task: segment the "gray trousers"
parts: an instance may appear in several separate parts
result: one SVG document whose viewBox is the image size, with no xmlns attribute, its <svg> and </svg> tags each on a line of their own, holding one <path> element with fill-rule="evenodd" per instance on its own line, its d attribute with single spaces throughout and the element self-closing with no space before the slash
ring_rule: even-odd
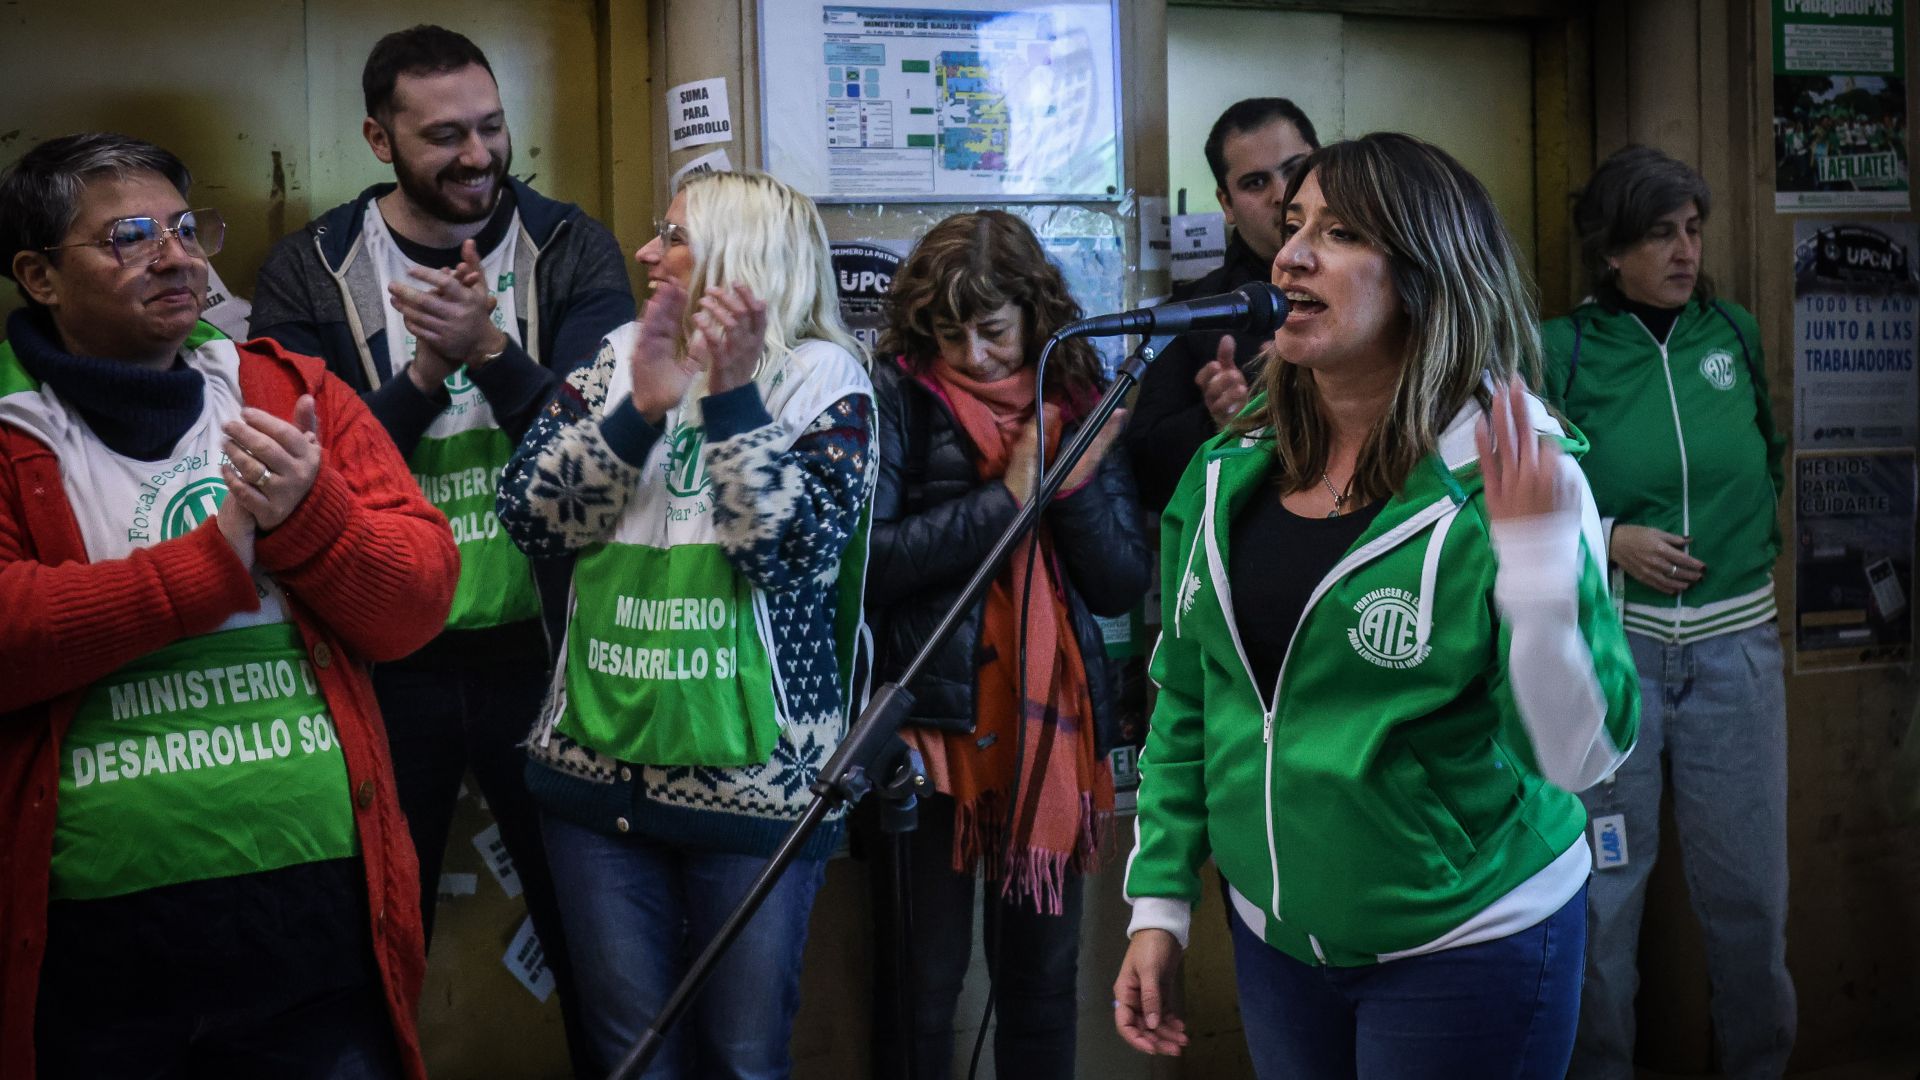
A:
<svg viewBox="0 0 1920 1080">
<path fill-rule="evenodd" d="M 1787 900 L 1785 691 L 1778 625 L 1769 623 L 1684 645 L 1667 644 L 1637 633 L 1628 634 L 1641 681 L 1643 707 L 1638 746 L 1614 777 L 1581 795 L 1592 820 L 1623 816 L 1627 864 L 1594 872 L 1589 891 L 1589 938 L 1580 1023 L 1570 1077 L 1632 1080 L 1638 947 L 1648 877 L 1660 848 L 1660 805 L 1664 780 L 1670 777 L 1680 854 L 1691 905 L 1704 931 L 1714 1027 L 1722 1070 L 1733 1079 L 1781 1077 L 1796 1034 L 1796 997 L 1784 956 Z"/>
</svg>

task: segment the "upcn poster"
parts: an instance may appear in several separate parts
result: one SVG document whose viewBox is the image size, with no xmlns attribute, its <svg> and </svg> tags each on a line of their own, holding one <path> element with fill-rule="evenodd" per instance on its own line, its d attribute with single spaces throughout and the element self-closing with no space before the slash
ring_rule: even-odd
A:
<svg viewBox="0 0 1920 1080">
<path fill-rule="evenodd" d="M 837 283 L 841 315 L 849 330 L 877 357 L 877 341 L 886 325 L 886 299 L 894 275 L 903 259 L 903 252 L 891 244 L 875 241 L 836 241 L 831 244 L 832 260 Z"/>
<path fill-rule="evenodd" d="M 1802 220 L 1795 222 L 1794 397 L 1794 441 L 1799 450 L 1920 446 L 1920 380 L 1916 380 L 1916 345 L 1920 323 L 1920 291 L 1915 278 L 1916 225 L 1909 223 L 1860 223 Z"/>
<path fill-rule="evenodd" d="M 1903 6 L 1911 0 L 1773 0 L 1774 148 L 1777 210 L 1847 209 L 1906 210 L 1909 206 L 1909 154 L 1904 58 Z"/>
<path fill-rule="evenodd" d="M 1912 655 L 1913 560 L 1916 494 L 1915 458 L 1912 449 L 1870 451 L 1797 453 L 1793 468 L 1795 571 L 1795 673 L 1909 663 Z"/>
</svg>

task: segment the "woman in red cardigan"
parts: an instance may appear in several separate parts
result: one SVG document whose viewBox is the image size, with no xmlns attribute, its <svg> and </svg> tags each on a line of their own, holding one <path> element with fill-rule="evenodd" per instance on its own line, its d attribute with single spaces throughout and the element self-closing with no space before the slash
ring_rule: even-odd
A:
<svg viewBox="0 0 1920 1080">
<path fill-rule="evenodd" d="M 409 653 L 438 632 L 451 600 L 458 560 L 446 526 L 357 397 L 316 362 L 263 342 L 235 345 L 198 321 L 211 256 L 225 233 L 217 212 L 188 205 L 189 174 L 173 154 L 128 137 L 86 134 L 46 141 L 0 178 L 0 272 L 16 281 L 29 306 L 11 316 L 0 352 L 0 716 L 0 1076 L 424 1077 L 412 1020 L 424 968 L 414 856 L 397 802 L 384 734 L 363 664 Z"/>
</svg>

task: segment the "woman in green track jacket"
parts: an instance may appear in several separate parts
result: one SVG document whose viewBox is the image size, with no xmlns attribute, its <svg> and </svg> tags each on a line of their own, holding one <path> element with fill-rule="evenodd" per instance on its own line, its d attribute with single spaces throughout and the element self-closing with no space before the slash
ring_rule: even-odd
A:
<svg viewBox="0 0 1920 1080">
<path fill-rule="evenodd" d="M 1127 871 L 1132 942 L 1115 988 L 1116 1026 L 1144 1052 L 1178 1053 L 1186 1038 L 1170 996 L 1208 855 L 1228 883 L 1240 1009 L 1260 1077 L 1557 1076 L 1566 1067 L 1578 1004 L 1589 857 L 1578 790 L 1611 774 L 1634 741 L 1639 698 L 1624 635 L 1608 601 L 1597 512 L 1573 457 L 1586 446 L 1518 382 L 1540 362 L 1528 286 L 1485 188 L 1443 151 L 1404 135 L 1379 134 L 1317 150 L 1292 181 L 1274 276 L 1293 312 L 1275 336 L 1262 397 L 1193 460 L 1163 518 L 1163 630 L 1150 670 L 1161 690 L 1144 753 L 1135 846 Z"/>
<path fill-rule="evenodd" d="M 1795 1032 L 1795 993 L 1786 964 L 1786 728 L 1783 668 L 1771 572 L 1781 544 L 1776 512 L 1783 441 L 1773 426 L 1757 322 L 1740 306 L 1714 298 L 1701 270 L 1701 225 L 1710 207 L 1710 190 L 1695 170 L 1652 148 L 1630 146 L 1601 163 L 1574 209 L 1594 298 L 1543 327 L 1547 394 L 1595 443 L 1583 464 L 1603 517 L 1609 561 L 1623 572 L 1625 624 L 1647 704 L 1640 752 L 1614 779 L 1583 794 L 1604 849 L 1590 892 L 1588 967 L 1572 1076 L 1629 1079 L 1632 1075 L 1637 944 L 1648 876 L 1656 855 L 1664 770 L 1671 770 L 1675 824 L 1690 893 L 1706 938 L 1714 1030 L 1726 1075 L 1742 1079 L 1782 1074 Z"/>
</svg>

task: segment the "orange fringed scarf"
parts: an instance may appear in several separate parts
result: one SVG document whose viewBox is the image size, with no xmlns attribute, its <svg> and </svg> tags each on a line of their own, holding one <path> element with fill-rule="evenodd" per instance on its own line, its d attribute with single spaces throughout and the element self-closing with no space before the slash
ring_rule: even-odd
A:
<svg viewBox="0 0 1920 1080">
<path fill-rule="evenodd" d="M 1096 754 L 1091 695 L 1050 535 L 1045 524 L 1016 547 L 985 598 L 975 709 L 976 730 L 972 733 L 910 728 L 907 736 L 924 757 L 930 780 L 958 803 L 952 866 L 963 874 L 983 865 L 989 881 L 1000 881 L 1002 897 L 1030 896 L 1041 913 L 1061 913 L 1066 873 L 1094 870 L 1114 802 L 1112 775 Z M 1002 381 L 978 383 L 935 360 L 921 379 L 944 399 L 980 454 L 979 475 L 984 482 L 1004 477 L 1012 448 L 1033 419 L 1035 374 L 1031 366 Z M 1025 655 L 1026 701 L 1020 702 L 1019 621 L 1023 576 L 1032 543 L 1040 545 L 1034 568 Z M 1048 458 L 1059 446 L 1062 423 L 1050 422 L 1047 433 Z M 1020 807 L 1008 813 L 1018 764 Z M 1015 720 L 1015 704 L 1024 720 L 1024 745 Z"/>
</svg>

